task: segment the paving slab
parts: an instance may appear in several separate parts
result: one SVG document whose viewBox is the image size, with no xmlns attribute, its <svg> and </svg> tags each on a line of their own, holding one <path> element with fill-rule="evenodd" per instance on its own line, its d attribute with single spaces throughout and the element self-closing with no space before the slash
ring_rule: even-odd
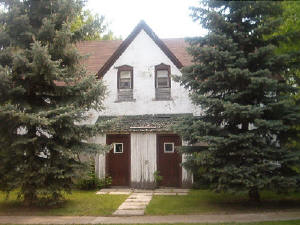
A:
<svg viewBox="0 0 300 225">
<path fill-rule="evenodd" d="M 126 199 L 126 202 L 139 202 L 143 203 L 146 202 L 150 202 L 152 198 L 147 198 L 149 199 L 142 198 L 144 199 Z"/>
<path fill-rule="evenodd" d="M 127 195 L 131 194 L 131 192 L 127 192 L 115 191 L 116 192 L 111 192 L 108 194 L 115 195 Z"/>
<path fill-rule="evenodd" d="M 191 190 L 189 189 L 173 189 L 173 192 L 180 193 L 187 193 Z"/>
<path fill-rule="evenodd" d="M 151 199 L 148 200 L 144 199 L 127 199 L 126 202 L 130 202 L 133 203 L 137 202 L 142 203 L 148 203 Z"/>
<path fill-rule="evenodd" d="M 128 205 L 124 204 L 126 205 L 122 205 L 117 209 L 120 210 L 131 210 L 135 209 L 140 210 L 144 210 L 146 207 L 146 205 L 139 205 L 141 204 L 137 205 Z"/>
<path fill-rule="evenodd" d="M 97 192 L 97 194 L 107 194 L 105 193 L 113 194 L 121 192 L 128 194 L 127 193 L 139 194 L 140 193 L 146 195 L 152 195 L 155 193 L 188 193 L 189 191 L 189 189 L 173 188 L 161 188 L 153 190 L 138 189 L 122 188 L 104 188 Z"/>
<path fill-rule="evenodd" d="M 144 215 L 144 211 L 147 205 L 148 205 L 152 198 L 152 193 L 132 193 L 119 207 L 113 214 L 113 215 L 122 216 Z"/>
<path fill-rule="evenodd" d="M 132 193 L 132 196 L 151 196 L 154 194 L 152 193 L 134 193 L 136 192 Z"/>
<path fill-rule="evenodd" d="M 153 190 L 137 189 L 133 189 L 135 190 L 132 192 L 137 193 L 153 193 Z"/>
<path fill-rule="evenodd" d="M 130 199 L 134 199 L 147 201 L 152 199 L 152 195 L 150 196 L 139 196 L 133 195 L 135 196 L 131 195 L 127 198 Z"/>
<path fill-rule="evenodd" d="M 146 205 L 149 203 L 147 202 L 137 202 L 125 201 L 125 202 L 121 204 L 121 206 L 124 205 Z"/>
<path fill-rule="evenodd" d="M 133 192 L 134 190 L 135 189 L 125 188 L 120 188 L 116 190 L 121 192 L 123 191 L 124 192 Z"/>
<path fill-rule="evenodd" d="M 162 193 L 154 193 L 154 195 L 163 195 L 167 196 L 168 194 L 168 196 L 173 195 L 173 196 L 177 194 L 178 193 L 169 193 L 171 192 L 166 193 L 160 192 Z"/>
<path fill-rule="evenodd" d="M 174 188 L 158 188 L 160 189 L 156 189 L 155 188 L 154 193 L 162 193 L 160 192 L 167 193 L 174 192 L 175 188 L 174 190 Z M 178 189 L 176 189 L 176 190 L 180 190 Z"/>
<path fill-rule="evenodd" d="M 140 210 L 138 209 L 136 210 L 118 210 L 112 214 L 115 216 L 139 216 L 144 215 L 144 210 Z"/>
</svg>

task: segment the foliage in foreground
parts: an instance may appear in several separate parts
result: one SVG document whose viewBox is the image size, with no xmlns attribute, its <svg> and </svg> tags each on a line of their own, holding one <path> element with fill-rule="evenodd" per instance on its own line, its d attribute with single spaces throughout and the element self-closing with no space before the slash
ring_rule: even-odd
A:
<svg viewBox="0 0 300 225">
<path fill-rule="evenodd" d="M 184 68 L 182 77 L 178 78 L 183 86 L 190 90 L 190 96 L 193 102 L 202 112 L 200 116 L 187 118 L 175 128 L 190 144 L 198 143 L 205 143 L 209 146 L 197 147 L 184 147 L 183 151 L 190 154 L 185 166 L 196 173 L 200 171 L 204 179 L 208 181 L 210 188 L 216 191 L 223 191 L 236 192 L 247 191 L 252 201 L 259 201 L 259 190 L 270 189 L 284 192 L 296 189 L 299 184 L 299 174 L 294 169 L 299 162 L 299 149 L 289 146 L 290 141 L 297 138 L 297 131 L 294 126 L 299 124 L 300 115 L 299 111 L 300 107 L 293 97 L 298 90 L 283 79 L 284 74 L 288 72 L 292 56 L 288 54 L 275 54 L 275 49 L 282 37 L 280 34 L 267 39 L 265 37 L 273 33 L 280 24 L 282 10 L 280 3 L 276 2 L 252 1 L 217 1 L 205 0 L 200 7 L 193 7 L 193 18 L 200 21 L 203 27 L 209 31 L 207 36 L 189 39 L 189 52 L 193 58 L 194 65 Z"/>
<path fill-rule="evenodd" d="M 50 204 L 57 204 L 62 198 L 62 192 L 71 190 L 72 184 L 76 169 L 81 168 L 81 164 L 78 155 L 83 152 L 94 153 L 103 149 L 100 145 L 91 144 L 84 141 L 99 131 L 100 127 L 81 123 L 88 118 L 86 111 L 91 110 L 101 110 L 105 91 L 104 87 L 93 75 L 89 75 L 80 63 L 82 58 L 73 45 L 84 38 L 86 34 L 81 29 L 71 32 L 71 24 L 81 12 L 84 0 L 62 0 L 58 1 L 38 0 L 1 0 L 0 4 L 6 8 L 0 15 L 0 106 L 0 189 L 7 192 L 15 188 L 20 188 L 21 197 L 28 206 L 38 203 Z"/>
</svg>

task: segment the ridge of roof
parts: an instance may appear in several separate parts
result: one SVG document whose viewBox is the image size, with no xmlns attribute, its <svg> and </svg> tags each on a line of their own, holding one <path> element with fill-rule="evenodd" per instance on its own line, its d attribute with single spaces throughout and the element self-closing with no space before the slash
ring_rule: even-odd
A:
<svg viewBox="0 0 300 225">
<path fill-rule="evenodd" d="M 115 62 L 122 54 L 132 42 L 140 32 L 142 30 L 144 30 L 149 36 L 157 45 L 169 58 L 179 70 L 180 69 L 184 66 L 170 50 L 167 46 L 154 32 L 145 22 L 145 21 L 141 20 L 131 33 L 120 45 L 114 52 L 100 69 L 97 74 L 97 77 L 100 78 L 108 71 Z"/>
</svg>

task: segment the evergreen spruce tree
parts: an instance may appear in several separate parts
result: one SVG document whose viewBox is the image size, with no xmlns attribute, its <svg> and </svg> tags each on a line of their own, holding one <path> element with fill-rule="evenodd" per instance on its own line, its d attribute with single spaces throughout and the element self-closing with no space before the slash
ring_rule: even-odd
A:
<svg viewBox="0 0 300 225">
<path fill-rule="evenodd" d="M 93 75 L 89 75 L 80 62 L 82 58 L 74 46 L 76 42 L 82 40 L 86 34 L 87 29 L 82 29 L 71 32 L 70 28 L 72 23 L 78 16 L 83 8 L 83 0 L 0 0 L 1 6 L 5 8 L 0 15 L 0 125 L 0 189 L 8 192 L 14 188 L 19 188 L 25 203 L 31 205 L 44 200 L 50 203 L 56 203 L 61 199 L 63 191 L 70 191 L 75 171 L 81 164 L 76 156 L 82 152 L 91 152 L 100 151 L 102 147 L 95 144 L 89 144 L 86 140 L 100 130 L 95 126 L 82 123 L 88 116 L 87 110 L 100 110 L 105 92 L 104 86 Z"/>
<path fill-rule="evenodd" d="M 208 32 L 207 36 L 188 39 L 190 46 L 188 50 L 193 58 L 194 65 L 183 69 L 183 76 L 178 78 L 182 85 L 189 89 L 191 99 L 201 112 L 200 116 L 187 118 L 174 128 L 191 144 L 199 142 L 207 143 L 207 147 L 185 147 L 182 151 L 190 154 L 185 165 L 196 173 L 201 171 L 203 178 L 208 181 L 210 188 L 216 191 L 247 192 L 251 200 L 258 202 L 260 199 L 259 190 L 270 189 L 280 191 L 288 191 L 296 188 L 300 176 L 293 169 L 293 165 L 299 164 L 299 149 L 294 149 L 287 145 L 289 139 L 296 138 L 297 134 L 293 126 L 299 124 L 299 106 L 293 100 L 292 96 L 296 90 L 283 79 L 284 75 L 288 70 L 288 63 L 291 57 L 287 54 L 274 54 L 274 50 L 281 38 L 280 36 L 274 36 L 270 39 L 264 38 L 273 32 L 276 27 L 280 25 L 281 8 L 279 2 L 269 1 L 223 1 L 203 0 L 200 7 L 193 7 L 193 19 L 200 22 Z"/>
</svg>

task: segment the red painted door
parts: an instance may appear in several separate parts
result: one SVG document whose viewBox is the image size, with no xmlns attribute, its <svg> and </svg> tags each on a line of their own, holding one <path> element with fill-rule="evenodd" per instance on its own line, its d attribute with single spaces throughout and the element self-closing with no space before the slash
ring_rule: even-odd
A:
<svg viewBox="0 0 300 225">
<path fill-rule="evenodd" d="M 113 146 L 109 153 L 108 152 L 106 160 L 107 164 L 106 169 L 107 175 L 108 175 L 112 177 L 112 185 L 115 186 L 129 186 L 130 182 L 130 135 L 119 134 L 117 135 L 107 135 L 106 142 L 108 144 Z"/>
<path fill-rule="evenodd" d="M 181 154 L 178 153 L 175 149 L 176 146 L 181 146 L 181 140 L 179 136 L 175 135 L 159 135 L 157 136 L 158 150 L 158 155 L 157 153 L 158 159 L 158 170 L 163 178 L 161 184 L 162 186 L 173 187 L 180 187 L 181 185 L 182 167 L 181 169 L 180 163 L 182 162 L 181 157 L 182 159 Z"/>
</svg>

